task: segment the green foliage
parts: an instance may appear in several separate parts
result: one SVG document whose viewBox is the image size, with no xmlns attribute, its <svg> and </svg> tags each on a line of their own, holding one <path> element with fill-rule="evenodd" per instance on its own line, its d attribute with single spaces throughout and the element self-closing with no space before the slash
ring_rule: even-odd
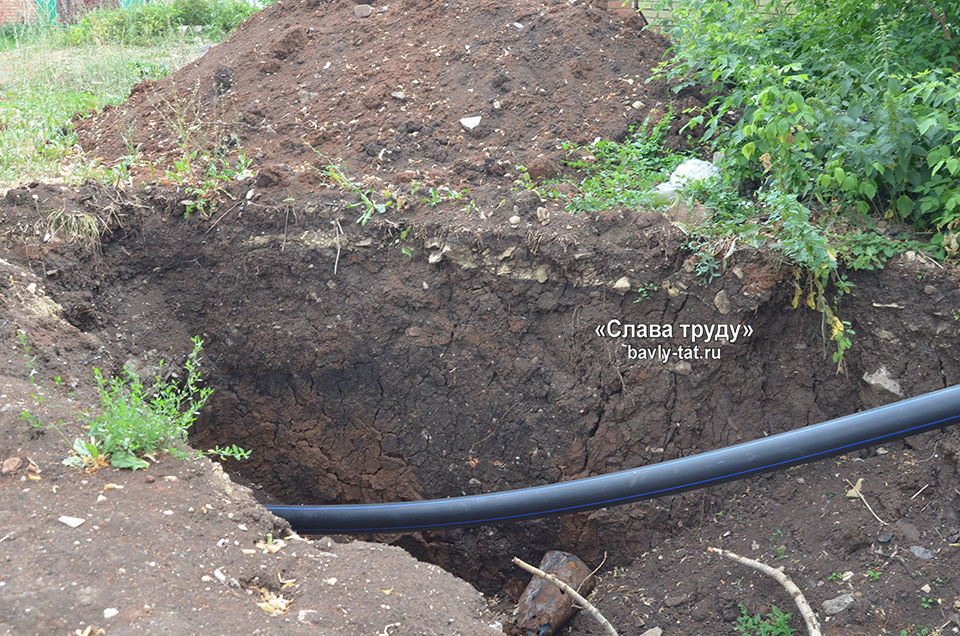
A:
<svg viewBox="0 0 960 636">
<path fill-rule="evenodd" d="M 784 543 L 783 532 L 779 529 L 775 530 L 769 538 L 770 550 L 775 559 L 782 559 L 786 557 L 786 547 Z"/>
<path fill-rule="evenodd" d="M 750 615 L 745 606 L 739 605 L 741 615 L 737 620 L 737 632 L 744 636 L 793 636 L 795 630 L 790 627 L 789 622 L 792 614 L 784 613 L 776 606 L 772 606 L 771 611 L 764 617 L 758 614 Z"/>
<path fill-rule="evenodd" d="M 186 218 L 196 211 L 205 218 L 211 214 L 219 201 L 226 193 L 225 186 L 228 182 L 243 180 L 254 175 L 250 168 L 252 162 L 238 146 L 234 129 L 226 120 L 226 107 L 222 101 L 216 101 L 214 117 L 205 116 L 198 82 L 189 93 L 179 95 L 171 102 L 161 97 L 159 103 L 154 103 L 154 108 L 170 132 L 174 134 L 179 147 L 180 155 L 172 160 L 172 166 L 167 169 L 164 176 L 169 180 L 183 186 L 186 198 L 180 202 L 184 205 Z"/>
<path fill-rule="evenodd" d="M 640 285 L 637 290 L 637 298 L 633 301 L 635 304 L 643 301 L 649 299 L 652 293 L 659 289 L 659 285 L 654 282 L 649 282 Z"/>
<path fill-rule="evenodd" d="M 833 211 L 816 214 L 794 195 L 775 188 L 758 190 L 753 201 L 738 195 L 735 184 L 727 177 L 688 186 L 684 192 L 691 202 L 699 202 L 713 213 L 711 219 L 691 229 L 687 247 L 693 251 L 687 267 L 707 284 L 724 270 L 727 257 L 738 243 L 756 246 L 764 245 L 782 254 L 797 271 L 793 308 L 803 305 L 822 314 L 823 339 L 833 347 L 833 359 L 841 370 L 845 353 L 852 345 L 853 330 L 850 323 L 838 317 L 840 299 L 853 287 L 843 270 L 879 269 L 890 257 L 907 250 L 920 250 L 927 247 L 920 241 L 883 234 L 863 222 L 855 225 L 846 217 Z"/>
<path fill-rule="evenodd" d="M 349 179 L 342 168 L 336 165 L 320 152 L 315 150 L 319 156 L 327 162 L 326 174 L 331 182 L 351 192 L 358 197 L 359 201 L 348 205 L 348 208 L 359 208 L 362 212 L 355 222 L 364 227 L 375 214 L 385 214 L 388 208 L 395 202 L 392 198 L 382 202 L 375 200 L 375 192 L 373 188 L 364 189 Z"/>
<path fill-rule="evenodd" d="M 200 410 L 212 393 L 212 389 L 200 386 L 201 379 L 199 356 L 203 342 L 198 338 L 193 338 L 194 347 L 185 364 L 186 376 L 180 384 L 161 379 L 162 361 L 151 386 L 145 386 L 136 373 L 125 367 L 123 377 L 104 378 L 99 369 L 93 369 L 100 396 L 100 409 L 98 414 L 87 421 L 89 441 L 77 437 L 72 446 L 73 453 L 62 463 L 75 466 L 96 465 L 102 457 L 115 467 L 133 469 L 146 468 L 148 464 L 141 457 L 146 454 L 164 450 L 184 459 L 189 456 L 183 449 L 188 433 Z M 242 459 L 250 453 L 233 445 L 226 448 L 217 447 L 208 453 Z"/>
<path fill-rule="evenodd" d="M 203 26 L 205 30 L 223 34 L 231 32 L 258 9 L 246 0 L 174 0 L 170 2 L 152 2 L 135 5 L 127 9 L 94 9 L 86 14 L 66 31 L 67 41 L 72 44 L 87 43 L 117 43 L 134 44 L 157 39 L 180 26 Z"/>
<path fill-rule="evenodd" d="M 624 141 L 601 140 L 587 147 L 581 147 L 565 144 L 564 148 L 567 152 L 566 164 L 580 171 L 585 175 L 579 184 L 580 192 L 567 206 L 571 212 L 593 212 L 619 206 L 634 209 L 641 207 L 656 207 L 665 205 L 664 197 L 652 190 L 655 184 L 666 179 L 670 172 L 684 160 L 682 156 L 665 152 L 662 146 L 663 137 L 669 129 L 671 117 L 669 112 L 654 124 L 648 117 L 638 128 L 631 127 Z"/>
<path fill-rule="evenodd" d="M 945 253 L 957 254 L 956 231 L 960 218 L 960 81 L 957 48 L 944 38 L 936 21 L 921 3 L 904 5 L 893 0 L 840 0 L 829 4 L 822 0 L 789 3 L 773 0 L 762 13 L 753 0 L 664 0 L 673 10 L 673 23 L 666 28 L 675 43 L 672 59 L 662 67 L 663 74 L 709 86 L 710 104 L 690 122 L 704 126 L 704 138 L 723 150 L 725 169 L 735 172 L 737 179 L 788 192 L 804 202 L 837 203 L 848 208 L 903 219 L 922 229 L 938 230 Z M 960 30 L 956 14 L 946 16 L 954 32 Z"/>
</svg>

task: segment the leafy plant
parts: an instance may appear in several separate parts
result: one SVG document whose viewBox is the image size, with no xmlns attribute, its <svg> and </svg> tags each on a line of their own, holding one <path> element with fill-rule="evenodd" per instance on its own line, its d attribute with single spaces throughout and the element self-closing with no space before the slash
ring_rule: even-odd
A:
<svg viewBox="0 0 960 636">
<path fill-rule="evenodd" d="M 635 304 L 650 298 L 651 293 L 656 291 L 660 286 L 654 282 L 647 282 L 649 283 L 642 284 L 638 287 L 637 292 L 638 296 L 634 301 Z"/>
<path fill-rule="evenodd" d="M 356 184 L 348 178 L 343 170 L 314 148 L 317 154 L 327 162 L 326 174 L 331 181 L 351 192 L 359 198 L 358 202 L 350 204 L 347 208 L 361 208 L 361 213 L 355 222 L 364 227 L 375 214 L 384 214 L 395 200 L 389 197 L 386 201 L 380 202 L 375 199 L 376 194 L 373 188 L 362 189 L 360 185 Z"/>
<path fill-rule="evenodd" d="M 875 582 L 879 580 L 882 575 L 882 571 L 878 571 L 868 570 L 865 575 L 868 581 Z"/>
<path fill-rule="evenodd" d="M 137 469 L 149 466 L 141 456 L 158 451 L 166 451 L 184 459 L 189 456 L 183 449 L 188 433 L 200 410 L 212 393 L 212 389 L 200 386 L 201 378 L 199 357 L 203 342 L 198 338 L 192 338 L 194 348 L 185 362 L 186 377 L 180 385 L 161 378 L 163 361 L 159 366 L 152 385 L 146 387 L 136 373 L 125 367 L 123 377 L 104 378 L 99 369 L 93 369 L 100 396 L 100 412 L 87 420 L 88 439 L 77 438 L 72 445 L 73 453 L 62 463 L 73 466 L 103 465 L 107 459 L 113 467 Z M 233 445 L 225 448 L 216 447 L 207 452 L 223 457 L 246 458 L 250 453 Z"/>
<path fill-rule="evenodd" d="M 820 0 L 792 3 L 774 0 L 758 11 L 754 0 L 665 0 L 660 4 L 672 10 L 672 22 L 665 28 L 675 44 L 660 74 L 681 81 L 680 87 L 695 81 L 708 87 L 709 103 L 690 120 L 690 126 L 702 131 L 702 140 L 723 151 L 724 169 L 735 174 L 738 182 L 785 191 L 807 204 L 836 205 L 859 212 L 899 218 L 920 228 L 937 231 L 935 242 L 948 255 L 956 254 L 960 206 L 960 80 L 956 70 L 960 60 L 950 34 L 958 28 L 957 15 L 935 9 L 939 0 L 908 5 L 890 0 L 839 0 L 829 5 Z"/>
<path fill-rule="evenodd" d="M 758 614 L 752 616 L 743 604 L 739 605 L 741 615 L 737 620 L 736 630 L 744 636 L 792 636 L 796 632 L 788 625 L 792 614 L 783 612 L 776 606 L 772 606 L 771 610 L 765 617 Z"/>
<path fill-rule="evenodd" d="M 771 535 L 769 539 L 770 550 L 775 559 L 781 559 L 786 558 L 786 547 L 784 543 L 783 533 L 780 529 L 776 529 Z"/>
<path fill-rule="evenodd" d="M 632 209 L 643 207 L 663 207 L 668 201 L 653 189 L 655 184 L 664 180 L 673 169 L 683 161 L 682 156 L 664 151 L 662 144 L 663 138 L 670 126 L 672 112 L 668 111 L 655 121 L 648 116 L 639 127 L 631 127 L 625 139 L 621 142 L 601 140 L 587 147 L 564 144 L 563 148 L 568 152 L 565 164 L 585 174 L 579 184 L 580 193 L 572 199 L 565 208 L 573 212 L 591 212 L 621 206 Z"/>
<path fill-rule="evenodd" d="M 238 147 L 233 127 L 227 120 L 225 103 L 219 100 L 215 102 L 212 115 L 205 114 L 198 83 L 184 95 L 179 95 L 170 101 L 162 96 L 152 106 L 178 143 L 180 154 L 172 159 L 172 166 L 165 173 L 166 178 L 183 186 L 186 198 L 181 201 L 187 217 L 195 212 L 206 218 L 210 215 L 218 202 L 226 193 L 224 186 L 231 181 L 242 180 L 254 175 L 250 168 L 252 163 Z"/>
<path fill-rule="evenodd" d="M 457 201 L 468 200 L 467 210 L 471 209 L 474 205 L 473 201 L 469 199 L 469 190 L 465 188 L 459 191 L 456 191 L 447 186 L 443 185 L 436 188 L 428 188 L 428 195 L 420 200 L 433 208 L 447 201 Z"/>
<path fill-rule="evenodd" d="M 931 609 L 936 602 L 935 599 L 930 598 L 922 596 L 920 600 L 921 607 L 925 609 Z"/>
<path fill-rule="evenodd" d="M 399 245 L 402 253 L 410 258 L 414 257 L 413 256 L 413 252 L 406 246 L 402 244 L 406 239 L 413 227 L 409 225 L 402 229 L 399 236 L 394 243 L 395 245 Z"/>
</svg>

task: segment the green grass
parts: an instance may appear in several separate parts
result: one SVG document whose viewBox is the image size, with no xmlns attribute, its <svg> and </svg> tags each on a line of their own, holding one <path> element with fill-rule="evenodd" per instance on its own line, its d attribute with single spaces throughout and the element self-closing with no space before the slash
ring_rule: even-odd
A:
<svg viewBox="0 0 960 636">
<path fill-rule="evenodd" d="M 98 111 L 108 104 L 120 103 L 128 97 L 131 87 L 140 80 L 160 77 L 200 55 L 200 43 L 180 38 L 168 38 L 149 46 L 95 45 L 63 46 L 54 33 L 32 32 L 16 39 L 16 46 L 0 50 L 0 186 L 7 187 L 34 180 L 55 180 L 78 181 L 90 175 L 91 166 L 80 158 L 76 146 L 76 135 L 70 123 L 74 113 Z"/>
</svg>

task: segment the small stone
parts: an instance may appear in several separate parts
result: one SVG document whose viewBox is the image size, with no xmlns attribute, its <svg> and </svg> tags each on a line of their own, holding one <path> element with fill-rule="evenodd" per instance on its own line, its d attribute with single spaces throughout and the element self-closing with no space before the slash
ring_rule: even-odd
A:
<svg viewBox="0 0 960 636">
<path fill-rule="evenodd" d="M 372 6 L 368 4 L 357 4 L 354 8 L 354 13 L 356 17 L 363 18 L 370 17 L 368 16 L 372 15 L 373 10 Z"/>
<path fill-rule="evenodd" d="M 893 532 L 888 531 L 881 534 L 876 538 L 879 543 L 887 543 L 891 541 L 893 537 Z"/>
<path fill-rule="evenodd" d="M 631 287 L 630 281 L 628 277 L 624 276 L 617 280 L 613 285 L 613 290 L 621 294 L 625 294 L 626 292 L 630 291 Z"/>
<path fill-rule="evenodd" d="M 910 551 L 917 557 L 924 560 L 929 560 L 934 558 L 935 554 L 930 550 L 924 547 L 915 545 L 910 547 Z"/>
<path fill-rule="evenodd" d="M 725 290 L 719 290 L 716 294 L 713 301 L 715 306 L 720 313 L 725 315 L 730 313 L 732 307 L 729 296 Z"/>
<path fill-rule="evenodd" d="M 881 367 L 873 373 L 864 372 L 862 377 L 865 382 L 875 388 L 887 391 L 899 397 L 903 397 L 903 392 L 900 385 L 889 373 L 886 367 Z"/>
<path fill-rule="evenodd" d="M 667 369 L 674 374 L 686 376 L 692 374 L 692 365 L 687 361 L 684 360 L 668 365 Z"/>
<path fill-rule="evenodd" d="M 562 626 L 575 612 L 571 599 L 553 585 L 538 577 L 534 577 L 527 586 L 517 605 L 517 613 L 516 632 L 526 634 L 536 634 L 540 636 L 550 636 L 558 632 Z M 552 574 L 584 595 L 589 595 L 595 584 L 590 568 L 580 559 L 574 555 L 559 551 L 548 551 L 539 566 L 542 571 Z"/>
<path fill-rule="evenodd" d="M 328 550 L 332 549 L 335 545 L 334 541 L 331 537 L 327 536 L 323 536 L 314 541 L 315 545 L 316 545 L 323 550 Z"/>
<path fill-rule="evenodd" d="M 690 600 L 688 595 L 681 595 L 679 596 L 667 596 L 664 602 L 664 606 L 671 608 L 676 607 Z"/>
<path fill-rule="evenodd" d="M 3 460 L 2 465 L 0 465 L 0 473 L 7 475 L 14 473 L 19 470 L 23 463 L 21 458 L 14 456 Z"/>
<path fill-rule="evenodd" d="M 27 285 L 27 291 L 31 293 L 32 294 L 36 294 L 37 292 L 37 287 L 36 283 L 31 282 L 31 283 Z"/>
<path fill-rule="evenodd" d="M 653 627 L 644 632 L 639 636 L 662 636 L 663 632 L 662 628 L 657 627 Z"/>
<path fill-rule="evenodd" d="M 113 618 L 119 614 L 119 610 L 115 608 L 107 608 L 103 610 L 103 615 L 105 619 Z"/>
<path fill-rule="evenodd" d="M 391 93 L 391 97 L 400 101 L 405 101 L 407 98 L 404 92 L 400 91 L 396 91 Z"/>
<path fill-rule="evenodd" d="M 509 218 L 509 223 L 514 226 L 518 226 L 521 222 L 522 221 L 521 217 L 517 215 L 514 215 Z"/>
<path fill-rule="evenodd" d="M 934 286 L 930 285 L 926 285 L 923 290 L 925 294 L 930 295 L 931 295 L 935 294 L 937 290 Z"/>
<path fill-rule="evenodd" d="M 298 611 L 298 621 L 304 623 L 315 625 L 320 624 L 322 618 L 317 610 L 306 609 Z"/>
<path fill-rule="evenodd" d="M 481 122 L 482 118 L 481 116 L 471 116 L 460 119 L 460 123 L 463 128 L 468 132 L 472 132 L 477 129 Z"/>
<path fill-rule="evenodd" d="M 502 105 L 500 101 L 499 100 L 495 100 L 492 105 L 495 111 L 500 109 Z"/>
<path fill-rule="evenodd" d="M 821 606 L 825 614 L 829 616 L 835 615 L 849 608 L 855 603 L 855 599 L 852 594 L 846 593 L 834 598 L 822 602 Z"/>
<path fill-rule="evenodd" d="M 641 109 L 644 105 L 645 104 L 641 101 L 637 100 L 632 103 L 631 106 L 634 109 Z"/>
<path fill-rule="evenodd" d="M 925 584 L 919 588 L 922 592 L 926 593 L 930 593 L 931 591 L 931 587 L 929 584 Z"/>
<path fill-rule="evenodd" d="M 83 524 L 86 520 L 85 519 L 68 516 L 64 515 L 59 517 L 58 521 L 67 525 L 72 528 L 76 528 Z"/>
</svg>

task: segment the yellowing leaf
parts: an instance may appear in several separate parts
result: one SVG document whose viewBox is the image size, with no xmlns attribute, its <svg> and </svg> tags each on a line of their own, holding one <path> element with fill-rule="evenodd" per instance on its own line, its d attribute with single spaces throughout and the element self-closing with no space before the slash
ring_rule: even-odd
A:
<svg viewBox="0 0 960 636">
<path fill-rule="evenodd" d="M 802 293 L 802 288 L 798 285 L 795 284 L 795 292 L 793 298 L 791 302 L 793 308 L 796 309 L 798 308 L 800 300 Z"/>
<path fill-rule="evenodd" d="M 833 315 L 831 322 L 832 324 L 831 339 L 836 339 L 836 336 L 844 331 L 844 326 L 840 319 Z"/>
<path fill-rule="evenodd" d="M 386 595 L 389 595 L 393 593 L 395 587 L 391 587 L 387 589 L 381 589 L 380 591 Z"/>
<path fill-rule="evenodd" d="M 859 498 L 861 495 L 861 489 L 864 481 L 863 478 L 859 478 L 853 488 L 846 492 L 846 497 L 851 498 Z"/>
<path fill-rule="evenodd" d="M 271 542 L 256 542 L 256 547 L 266 552 L 272 553 L 276 553 L 280 551 L 286 544 L 286 542 L 282 540 L 278 539 Z"/>
<path fill-rule="evenodd" d="M 286 599 L 281 595 L 277 595 L 266 588 L 252 588 L 260 593 L 262 600 L 256 605 L 272 615 L 277 615 L 285 613 L 292 602 L 292 599 Z"/>
</svg>

